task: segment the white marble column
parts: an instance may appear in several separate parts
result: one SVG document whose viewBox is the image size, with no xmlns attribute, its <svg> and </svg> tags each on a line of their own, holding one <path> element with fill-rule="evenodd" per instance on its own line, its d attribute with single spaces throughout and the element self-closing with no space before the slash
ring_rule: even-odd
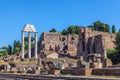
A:
<svg viewBox="0 0 120 80">
<path fill-rule="evenodd" d="M 35 33 L 35 58 L 37 58 L 37 37 L 38 33 L 36 31 Z"/>
<path fill-rule="evenodd" d="M 22 47 L 21 45 L 22 49 L 21 47 L 22 51 L 21 58 L 24 59 L 24 32 L 22 30 Z"/>
<path fill-rule="evenodd" d="M 31 34 L 32 33 L 28 32 L 28 58 L 31 58 Z"/>
</svg>

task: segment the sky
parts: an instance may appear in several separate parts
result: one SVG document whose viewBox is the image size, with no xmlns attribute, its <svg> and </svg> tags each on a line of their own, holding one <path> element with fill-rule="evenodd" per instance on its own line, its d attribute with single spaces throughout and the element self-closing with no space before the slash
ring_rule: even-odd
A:
<svg viewBox="0 0 120 80">
<path fill-rule="evenodd" d="M 54 28 L 58 30 L 56 31 L 61 31 L 71 25 L 87 26 L 98 20 L 99 20 L 102 22 L 109 24 L 110 26 L 115 25 L 115 26 L 117 30 L 120 29 L 120 0 L 0 0 L 0 47 L 10 45 L 8 44 L 13 45 L 13 41 L 16 40 L 20 40 L 21 42 L 21 31 L 23 28 L 25 24 L 30 24 L 34 25 L 38 32 L 39 33 L 38 38 L 39 38 L 41 33 L 43 32 L 47 32 L 52 28 Z M 26 35 L 27 37 L 27 32 Z"/>
</svg>

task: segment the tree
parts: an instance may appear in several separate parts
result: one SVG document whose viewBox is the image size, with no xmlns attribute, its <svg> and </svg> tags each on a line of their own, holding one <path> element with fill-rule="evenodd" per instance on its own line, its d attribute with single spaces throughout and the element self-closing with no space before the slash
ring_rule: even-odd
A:
<svg viewBox="0 0 120 80">
<path fill-rule="evenodd" d="M 68 33 L 73 34 L 78 34 L 79 28 L 79 26 L 75 25 L 76 26 L 72 25 L 74 26 L 69 26 L 67 29 Z"/>
<path fill-rule="evenodd" d="M 32 43 L 36 40 L 35 39 L 34 37 L 31 37 L 31 41 Z"/>
<path fill-rule="evenodd" d="M 108 24 L 103 23 L 99 21 L 97 21 L 93 23 L 94 29 L 94 30 L 106 32 L 110 32 L 110 28 Z"/>
<path fill-rule="evenodd" d="M 8 52 L 7 50 L 8 54 L 12 54 L 12 46 L 10 45 L 8 45 Z"/>
<path fill-rule="evenodd" d="M 25 37 L 24 39 L 25 43 L 28 43 L 28 37 Z M 31 37 L 31 42 L 33 43 L 35 39 L 34 37 Z"/>
<path fill-rule="evenodd" d="M 93 29 L 91 30 L 94 30 L 94 26 L 92 25 L 90 25 L 86 27 L 91 28 Z"/>
<path fill-rule="evenodd" d="M 75 26 L 75 34 L 78 34 L 79 33 L 79 29 L 80 27 L 79 26 Z"/>
<path fill-rule="evenodd" d="M 68 34 L 67 33 L 67 30 L 65 29 L 62 30 L 64 31 L 60 32 L 64 35 Z"/>
<path fill-rule="evenodd" d="M 14 40 L 13 47 L 14 50 L 17 45 L 17 42 L 18 41 Z"/>
<path fill-rule="evenodd" d="M 24 45 L 25 51 L 28 51 L 28 44 L 24 43 L 26 44 Z"/>
<path fill-rule="evenodd" d="M 3 51 L 8 54 L 12 54 L 12 46 L 10 45 L 6 46 L 4 46 L 2 47 L 2 51 Z"/>
<path fill-rule="evenodd" d="M 20 52 L 20 48 L 19 47 L 15 47 L 17 48 L 13 49 L 13 53 Z"/>
<path fill-rule="evenodd" d="M 20 41 L 18 41 L 14 40 L 13 49 L 17 48 L 15 47 L 20 47 L 21 45 Z"/>
<path fill-rule="evenodd" d="M 120 32 L 118 32 L 116 36 L 116 41 L 115 41 L 117 53 L 120 53 Z"/>
<path fill-rule="evenodd" d="M 54 28 L 53 28 L 48 32 L 56 32 L 58 31 Z"/>
<path fill-rule="evenodd" d="M 3 56 L 7 55 L 7 49 L 9 49 L 5 46 L 4 45 L 1 49 L 0 47 L 0 57 Z"/>
<path fill-rule="evenodd" d="M 114 24 L 112 27 L 112 33 L 115 33 L 116 31 Z"/>
<path fill-rule="evenodd" d="M 28 43 L 28 37 L 25 37 L 24 39 L 25 43 Z"/>
<path fill-rule="evenodd" d="M 7 52 L 5 50 L 1 50 L 3 51 L 0 51 L 0 57 L 3 56 L 7 55 Z"/>
<path fill-rule="evenodd" d="M 3 50 L 4 50 L 8 51 L 8 47 L 7 46 L 3 46 L 2 49 Z"/>
<path fill-rule="evenodd" d="M 14 40 L 13 49 L 13 54 L 17 52 L 20 52 L 21 48 L 21 44 L 20 41 L 18 41 Z"/>
<path fill-rule="evenodd" d="M 120 57 L 119 59 L 120 55 L 120 32 L 117 32 L 116 35 L 115 42 L 115 46 L 116 44 L 115 50 L 108 54 L 111 54 L 109 55 L 107 56 L 112 60 L 113 64 L 115 64 L 120 63 Z"/>
<path fill-rule="evenodd" d="M 113 64 L 117 64 L 118 62 L 117 63 L 118 60 L 116 56 L 116 52 L 117 54 L 116 49 L 112 49 L 114 50 L 107 50 L 107 56 L 110 60 L 111 58 L 111 60 Z"/>
</svg>

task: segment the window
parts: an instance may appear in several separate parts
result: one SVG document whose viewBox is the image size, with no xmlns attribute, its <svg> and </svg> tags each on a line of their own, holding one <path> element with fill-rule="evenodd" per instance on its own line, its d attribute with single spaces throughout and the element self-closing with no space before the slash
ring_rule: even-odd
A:
<svg viewBox="0 0 120 80">
<path fill-rule="evenodd" d="M 72 36 L 71 40 L 75 40 Z"/>
<path fill-rule="evenodd" d="M 62 38 L 62 41 L 65 41 L 66 39 L 67 38 Z"/>
</svg>

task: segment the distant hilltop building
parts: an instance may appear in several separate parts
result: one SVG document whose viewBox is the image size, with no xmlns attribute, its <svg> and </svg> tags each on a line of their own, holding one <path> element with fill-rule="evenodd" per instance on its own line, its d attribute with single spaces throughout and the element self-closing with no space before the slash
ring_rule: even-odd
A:
<svg viewBox="0 0 120 80">
<path fill-rule="evenodd" d="M 114 43 L 116 35 L 111 33 L 96 31 L 95 31 L 90 28 L 80 28 L 79 31 L 79 36 L 78 51 L 78 56 L 84 56 L 82 57 L 87 58 L 88 55 L 94 53 L 99 53 L 102 55 L 100 56 L 105 56 L 106 55 L 105 52 L 107 50 L 111 50 L 115 48 L 115 44 Z"/>
<path fill-rule="evenodd" d="M 63 35 L 60 33 L 49 32 L 45 32 L 41 34 L 39 41 L 38 48 L 40 49 L 38 49 L 40 53 L 40 57 L 42 58 L 49 57 L 54 57 L 54 59 L 56 55 L 57 57 L 56 58 L 60 57 L 59 54 L 65 54 L 69 53 L 70 56 L 76 56 L 77 54 L 77 49 L 78 39 L 78 35 L 70 35 L 72 34 Z"/>
</svg>

